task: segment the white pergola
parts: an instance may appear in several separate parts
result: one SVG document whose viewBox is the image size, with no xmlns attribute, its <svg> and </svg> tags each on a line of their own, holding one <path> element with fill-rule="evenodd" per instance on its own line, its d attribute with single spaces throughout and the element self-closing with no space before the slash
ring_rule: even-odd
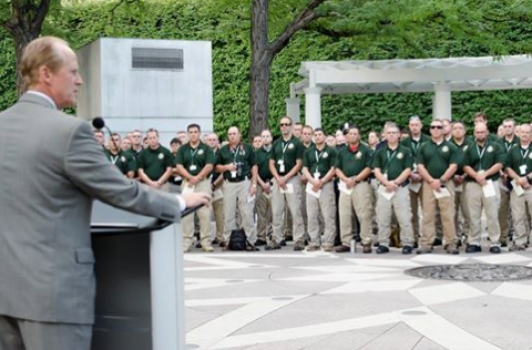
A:
<svg viewBox="0 0 532 350">
<path fill-rule="evenodd" d="M 299 121 L 300 105 L 298 95 L 304 94 L 306 123 L 314 127 L 321 126 L 321 94 L 398 93 L 434 92 L 433 103 L 433 117 L 451 119 L 451 91 L 460 91 L 532 89 L 532 58 L 527 55 L 497 57 L 430 59 L 363 61 L 340 61 L 302 62 L 299 73 L 305 79 L 290 86 L 290 98 L 286 99 L 288 115 Z"/>
</svg>

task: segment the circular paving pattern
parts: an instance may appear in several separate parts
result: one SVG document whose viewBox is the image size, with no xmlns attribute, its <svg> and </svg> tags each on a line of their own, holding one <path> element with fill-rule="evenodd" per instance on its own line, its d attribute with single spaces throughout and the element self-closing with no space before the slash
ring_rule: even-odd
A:
<svg viewBox="0 0 532 350">
<path fill-rule="evenodd" d="M 429 279 L 446 280 L 467 281 L 492 282 L 518 280 L 532 279 L 532 267 L 513 265 L 477 264 L 458 264 L 456 265 L 438 265 L 419 267 L 405 270 L 405 274 L 415 277 Z"/>
</svg>

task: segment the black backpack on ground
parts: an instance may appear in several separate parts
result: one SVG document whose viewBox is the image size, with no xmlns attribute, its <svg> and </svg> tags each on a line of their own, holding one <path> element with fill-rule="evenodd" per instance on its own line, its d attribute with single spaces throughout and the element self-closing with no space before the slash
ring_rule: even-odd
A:
<svg viewBox="0 0 532 350">
<path fill-rule="evenodd" d="M 228 250 L 241 251 L 255 251 L 260 250 L 255 247 L 250 243 L 248 242 L 246 234 L 243 228 L 232 230 L 229 240 L 228 245 Z"/>
</svg>

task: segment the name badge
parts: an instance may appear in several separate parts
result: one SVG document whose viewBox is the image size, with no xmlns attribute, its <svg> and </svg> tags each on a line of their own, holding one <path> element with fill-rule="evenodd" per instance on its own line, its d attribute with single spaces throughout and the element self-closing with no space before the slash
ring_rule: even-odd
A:
<svg viewBox="0 0 532 350">
<path fill-rule="evenodd" d="M 526 175 L 527 173 L 527 165 L 525 164 L 526 165 L 522 165 L 519 167 L 520 171 L 520 175 Z"/>
<path fill-rule="evenodd" d="M 197 170 L 197 166 L 196 165 L 192 165 L 189 167 L 190 171 L 196 171 Z"/>
<path fill-rule="evenodd" d="M 284 162 L 280 164 L 279 169 L 280 172 L 283 173 L 285 172 L 285 167 Z"/>
<path fill-rule="evenodd" d="M 314 174 L 314 178 L 316 179 L 320 179 L 320 174 L 317 170 Z"/>
<path fill-rule="evenodd" d="M 236 178 L 237 172 L 238 171 L 231 171 L 231 178 Z"/>
</svg>

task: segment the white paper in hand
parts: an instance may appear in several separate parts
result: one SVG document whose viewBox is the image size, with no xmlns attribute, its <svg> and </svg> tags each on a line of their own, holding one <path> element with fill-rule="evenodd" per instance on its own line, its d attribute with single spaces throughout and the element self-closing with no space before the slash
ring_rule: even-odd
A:
<svg viewBox="0 0 532 350">
<path fill-rule="evenodd" d="M 443 187 L 438 191 L 434 190 L 433 189 L 434 196 L 435 194 L 436 199 L 441 199 L 446 197 L 450 197 L 450 193 L 447 188 Z"/>
<path fill-rule="evenodd" d="M 379 194 L 387 200 L 390 201 L 393 197 L 395 194 L 395 192 L 391 192 L 387 191 L 387 190 L 386 186 L 380 185 L 378 189 Z"/>
<path fill-rule="evenodd" d="M 344 194 L 351 195 L 352 193 L 352 188 L 350 189 L 347 188 L 347 184 L 344 181 L 340 180 L 338 186 L 339 187 L 339 191 L 343 192 Z"/>
<path fill-rule="evenodd" d="M 523 190 L 522 186 L 521 186 L 514 180 L 512 180 L 511 183 L 513 187 L 514 192 L 515 192 L 518 197 L 522 196 L 524 194 L 524 190 Z"/>
<path fill-rule="evenodd" d="M 486 198 L 495 197 L 496 195 L 495 188 L 492 180 L 487 180 L 486 183 L 486 185 L 482 186 L 483 193 Z"/>
<path fill-rule="evenodd" d="M 294 188 L 293 184 L 286 184 L 286 189 L 280 188 L 280 192 L 283 194 L 294 194 Z"/>
<path fill-rule="evenodd" d="M 306 188 L 306 193 L 310 195 L 315 197 L 316 198 L 320 198 L 321 193 L 321 189 L 317 191 L 317 192 L 312 189 L 313 186 L 312 185 L 310 182 L 308 182 Z"/>
</svg>

